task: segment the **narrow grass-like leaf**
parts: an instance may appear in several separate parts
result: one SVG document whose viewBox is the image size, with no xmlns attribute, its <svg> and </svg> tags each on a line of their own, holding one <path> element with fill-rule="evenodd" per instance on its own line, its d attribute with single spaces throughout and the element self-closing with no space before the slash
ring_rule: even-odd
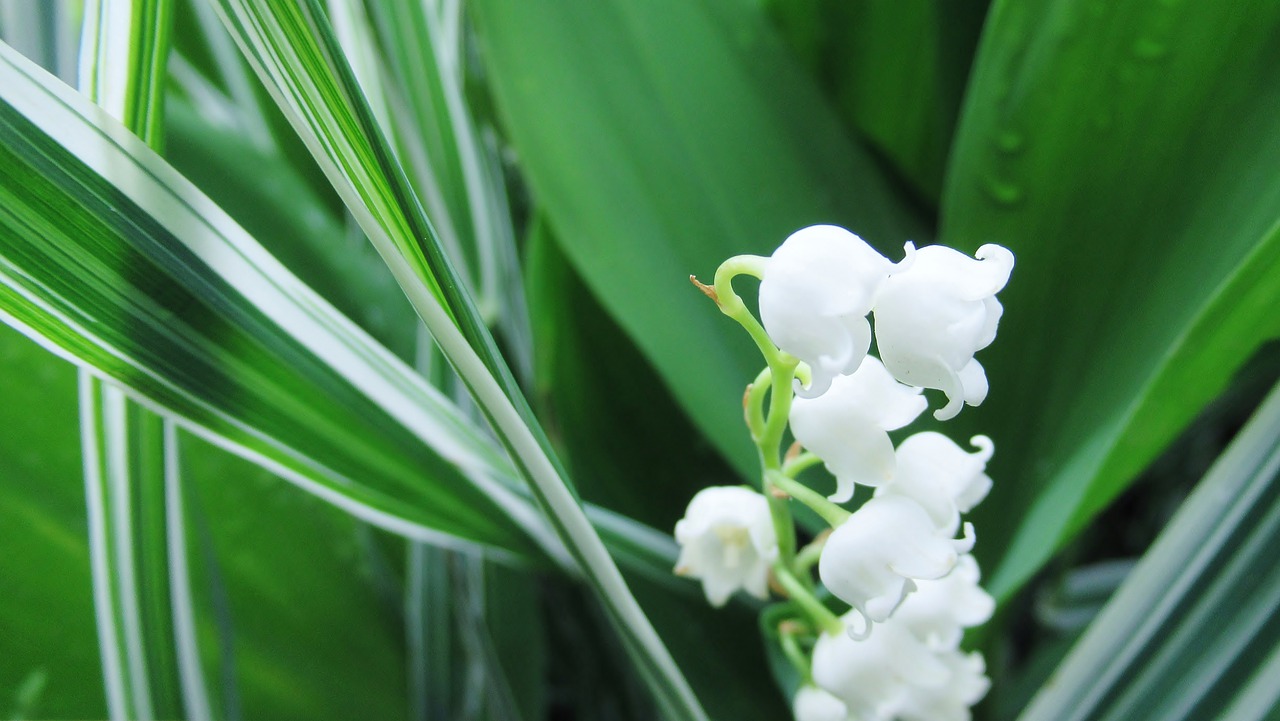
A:
<svg viewBox="0 0 1280 721">
<path fill-rule="evenodd" d="M 229 99 L 200 92 L 201 97 L 170 96 L 166 113 L 169 120 L 166 160 L 230 214 L 281 263 L 298 274 L 300 279 L 400 358 L 412 358 L 418 319 L 385 265 L 362 237 L 353 244 L 341 219 L 282 156 L 273 143 L 261 148 L 242 131 L 243 115 Z M 221 115 L 233 118 L 229 125 L 213 120 Z"/>
<path fill-rule="evenodd" d="M 41 165 L 46 174 L 29 174 L 15 162 L 5 163 L 0 193 L 40 199 L 40 214 L 16 215 L 29 207 L 7 202 L 0 222 L 21 232 L 2 234 L 8 318 L 52 351 L 134 388 L 151 403 L 182 416 L 184 426 L 263 465 L 330 502 L 409 537 L 453 545 L 457 538 L 484 539 L 465 530 L 473 520 L 513 541 L 502 511 L 486 512 L 496 500 L 533 534 L 543 533 L 528 501 L 507 489 L 519 483 L 514 469 L 498 448 L 424 380 L 340 316 L 268 256 L 234 224 L 123 129 L 7 49 L 0 49 L 2 118 L 22 130 L 4 134 L 0 149 L 7 157 L 36 143 L 45 158 L 56 157 L 67 165 Z M 675 557 L 665 545 L 630 544 L 627 558 L 650 568 L 670 567 Z M 614 514 L 603 514 L 612 521 L 605 532 L 610 538 L 654 533 Z M 115 263 L 82 265 L 113 249 L 132 253 L 126 277 Z M 27 123 L 9 101 L 18 97 L 47 124 L 47 131 Z M 481 484 L 456 506 L 443 491 L 454 484 Z M 90 169 L 54 140 L 65 142 L 98 163 Z M 201 331 L 182 320 L 193 314 L 214 325 Z M 181 232 L 174 236 L 145 210 L 153 210 Z M 101 205 L 98 195 L 70 196 L 89 190 L 111 197 L 119 205 Z M 172 247 L 162 254 L 147 233 L 162 236 Z M 138 235 L 126 237 L 115 223 L 129 213 L 127 228 Z M 47 254 L 84 245 L 87 255 Z M 26 222 L 59 242 L 43 244 Z M 201 301 L 183 288 L 187 282 L 207 295 Z M 117 189 L 101 180 L 102 172 L 120 182 Z M 246 322 L 243 329 L 227 322 L 226 316 Z M 547 538 L 552 555 L 558 544 Z"/>
<path fill-rule="evenodd" d="M 706 718 L 703 710 L 629 590 L 603 543 L 592 527 L 538 425 L 459 280 L 365 102 L 318 3 L 219 1 L 226 23 L 370 239 L 387 262 L 442 351 L 509 452 L 589 585 L 596 593 L 662 707 L 678 718 Z"/>
<path fill-rule="evenodd" d="M 460 669 L 456 668 L 454 648 L 454 617 L 447 564 L 452 554 L 447 550 L 420 543 L 410 543 L 406 559 L 405 601 L 407 661 L 410 718 L 414 721 L 453 721 L 455 700 L 454 679 Z"/>
<path fill-rule="evenodd" d="M 171 421 L 164 421 L 164 497 L 169 580 L 171 597 L 173 637 L 184 712 L 188 721 L 211 721 L 214 717 L 212 698 L 215 694 L 209 687 L 199 648 L 197 613 L 193 596 L 186 525 L 185 490 L 181 479 L 178 430 Z M 227 717 L 225 711 L 217 716 Z"/>
<path fill-rule="evenodd" d="M 46 2 L 32 2 L 28 0 L 0 0 L 0 37 L 19 52 L 70 84 L 75 82 L 77 74 L 77 61 L 81 24 L 70 3 L 53 0 Z"/>
<path fill-rule="evenodd" d="M 488 588 L 487 567 L 482 558 L 466 558 L 454 553 L 450 563 L 451 576 L 449 588 L 452 592 L 458 641 L 465 662 L 463 666 L 466 672 L 459 694 L 460 707 L 456 709 L 459 719 L 499 721 L 519 721 L 522 717 L 510 679 L 495 647 L 492 630 L 499 630 L 489 619 L 490 611 L 501 612 L 505 606 L 523 605 L 496 603 Z M 521 661 L 536 669 L 541 665 L 537 647 L 531 647 L 527 656 L 521 653 Z"/>
<path fill-rule="evenodd" d="M 123 393 L 81 373 L 81 429 L 97 617 L 108 703 L 112 719 L 171 717 L 178 710 L 176 681 L 165 661 L 172 658 L 173 640 L 170 636 L 167 579 L 161 573 L 157 589 L 154 570 L 167 571 L 167 557 L 154 558 L 151 552 L 158 524 L 160 548 L 165 550 L 164 515 L 154 513 L 154 490 L 163 491 L 165 468 L 154 465 L 156 448 L 139 448 L 130 442 L 150 440 L 162 422 L 141 408 L 129 404 Z M 142 450 L 142 458 L 131 452 Z"/>
<path fill-rule="evenodd" d="M 176 613 L 193 616 L 191 608 L 177 609 L 176 600 L 190 598 L 189 588 L 175 596 L 169 575 L 173 552 L 185 557 L 186 546 L 173 547 L 173 539 L 186 540 L 170 533 L 166 499 L 169 477 L 177 473 L 169 463 L 174 450 L 165 445 L 176 437 L 160 418 L 129 402 L 121 391 L 103 383 L 81 368 L 82 440 L 87 461 L 85 478 L 91 525 L 98 529 L 90 541 L 95 560 L 106 559 L 106 563 L 94 563 L 95 602 L 108 604 L 98 610 L 99 623 L 120 624 L 117 628 L 100 629 L 104 676 L 113 718 L 180 718 L 186 693 L 205 699 L 202 675 L 179 677 L 173 621 Z M 160 147 L 163 106 L 161 88 L 166 75 L 172 7 L 171 0 L 91 0 L 86 4 L 81 49 L 79 83 L 81 91 L 157 151 Z M 200 683 L 200 688 L 186 688 L 188 678 Z"/>
<path fill-rule="evenodd" d="M 187 419 L 188 426 L 272 468 L 284 477 L 365 518 L 418 538 L 470 540 L 526 556 L 533 548 L 517 527 L 537 535 L 542 527 L 527 504 L 493 479 L 504 460 L 437 393 L 282 268 L 221 212 L 126 131 L 7 49 L 0 49 L 0 122 L 5 125 L 0 172 L 4 310 L 7 318 L 50 349 L 137 391 L 147 403 Z"/>
<path fill-rule="evenodd" d="M 1266 719 L 1277 713 L 1274 660 L 1280 647 L 1280 571 L 1274 563 L 1274 549 L 1280 541 L 1280 388 L 1275 388 L 1193 493 L 1022 716 L 1023 721 L 1105 719 L 1161 720 L 1217 718 L 1228 707 L 1233 718 Z"/>
<path fill-rule="evenodd" d="M 452 260 L 469 283 L 481 317 L 506 338 L 508 355 L 522 379 L 531 376 L 531 350 L 511 217 L 503 182 L 488 135 L 467 107 L 463 91 L 466 30 L 460 2 L 395 0 L 366 3 L 378 29 L 378 47 L 385 48 L 387 85 L 392 109 L 387 135 L 394 140 L 407 173 Z"/>
<path fill-rule="evenodd" d="M 163 116 L 162 88 L 167 76 L 166 70 L 174 0 L 89 0 L 85 5 L 84 33 L 81 40 L 79 90 L 110 113 L 157 152 L 161 147 Z"/>
</svg>

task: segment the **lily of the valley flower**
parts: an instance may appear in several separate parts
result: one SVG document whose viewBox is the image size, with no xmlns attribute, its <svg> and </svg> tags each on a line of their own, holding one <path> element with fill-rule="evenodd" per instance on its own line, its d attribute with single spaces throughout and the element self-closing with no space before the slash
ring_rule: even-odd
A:
<svg viewBox="0 0 1280 721">
<path fill-rule="evenodd" d="M 709 487 L 696 494 L 689 504 L 684 518 L 675 525 L 675 538 L 682 548 L 677 562 L 676 573 L 701 580 L 709 603 L 717 607 L 723 606 L 734 591 L 740 588 L 761 599 L 767 598 L 768 567 L 777 554 L 777 541 L 767 501 L 760 493 L 740 487 Z"/>
<path fill-rule="evenodd" d="M 795 697 L 793 704 L 793 713 L 796 721 L 850 721 L 850 716 L 846 704 L 838 698 L 817 686 L 805 685 L 800 688 Z"/>
<path fill-rule="evenodd" d="M 886 431 L 899 429 L 911 422 L 928 406 L 919 388 L 908 387 L 895 381 L 876 357 L 868 357 L 853 375 L 836 377 L 827 393 L 815 398 L 796 398 L 791 409 L 790 422 L 793 435 L 803 446 L 821 458 L 837 480 L 837 492 L 830 497 L 833 502 L 841 503 L 852 499 L 855 483 L 878 487 L 893 478 L 896 464 L 893 445 Z"/>
<path fill-rule="evenodd" d="M 937 432 L 927 431 L 914 434 L 903 441 L 896 450 L 896 471 L 893 480 L 877 489 L 876 496 L 899 495 L 913 499 L 929 513 L 938 528 L 952 534 L 959 528 L 960 514 L 968 512 L 986 497 L 993 483 L 984 471 L 994 452 L 994 445 L 988 436 L 974 436 L 969 442 L 979 450 L 970 454 L 945 436 Z"/>
<path fill-rule="evenodd" d="M 965 523 L 963 539 L 955 539 L 938 531 L 928 513 L 912 500 L 899 496 L 871 498 L 830 535 L 819 560 L 819 574 L 824 585 L 836 596 L 850 605 L 861 617 L 862 624 L 848 627 L 852 636 L 864 637 L 871 632 L 871 624 L 884 622 L 916 587 L 915 580 L 939 579 L 950 573 L 961 555 L 971 550 L 974 543 L 972 525 Z"/>
<path fill-rule="evenodd" d="M 762 322 L 771 339 L 781 348 L 809 365 L 812 375 L 810 386 L 797 392 L 804 397 L 813 397 L 825 392 L 834 377 L 852 373 L 859 367 L 870 345 L 871 331 L 866 317 L 875 302 L 877 292 L 896 266 L 853 233 L 835 226 L 817 225 L 800 230 L 790 236 L 767 261 L 759 292 L 759 305 Z"/>
<path fill-rule="evenodd" d="M 812 675 L 816 684 L 845 703 L 852 718 L 861 719 L 916 721 L 969 721 L 969 707 L 984 696 L 990 684 L 984 675 L 985 666 L 980 654 L 964 654 L 956 649 L 941 650 L 930 648 L 908 630 L 891 622 L 864 641 L 856 641 L 843 634 L 823 634 L 815 645 L 812 664 Z"/>
<path fill-rule="evenodd" d="M 845 703 L 852 717 L 859 719 L 894 719 L 907 704 L 910 696 L 922 689 L 940 686 L 947 682 L 950 675 L 948 667 L 936 654 L 907 631 L 892 625 L 885 625 L 865 640 L 854 640 L 846 634 L 823 633 L 814 647 L 811 672 L 816 684 Z"/>
<path fill-rule="evenodd" d="M 979 586 L 980 574 L 976 560 L 970 555 L 963 555 L 951 573 L 941 579 L 918 581 L 916 590 L 907 597 L 892 617 L 891 623 L 907 628 L 929 647 L 938 650 L 947 650 L 957 648 L 962 638 L 964 629 L 980 625 L 990 619 L 995 607 L 994 599 Z"/>
<path fill-rule="evenodd" d="M 948 403 L 934 414 L 939 421 L 955 417 L 965 403 L 977 406 L 986 398 L 988 387 L 984 369 L 972 356 L 994 340 L 1003 308 L 994 295 L 1004 288 L 1014 264 L 1013 254 L 1002 246 L 990 244 L 980 247 L 974 259 L 945 246 L 927 246 L 916 251 L 913 263 L 890 276 L 881 289 L 874 308 L 877 344 L 885 366 L 899 381 L 915 386 L 940 389 L 947 395 Z"/>
<path fill-rule="evenodd" d="M 971 721 L 970 707 L 982 699 L 990 688 L 990 681 L 985 675 L 985 660 L 979 652 L 965 654 L 956 649 L 940 652 L 938 657 L 947 669 L 949 679 L 943 684 L 919 687 L 905 699 L 896 716 L 903 721 Z"/>
</svg>

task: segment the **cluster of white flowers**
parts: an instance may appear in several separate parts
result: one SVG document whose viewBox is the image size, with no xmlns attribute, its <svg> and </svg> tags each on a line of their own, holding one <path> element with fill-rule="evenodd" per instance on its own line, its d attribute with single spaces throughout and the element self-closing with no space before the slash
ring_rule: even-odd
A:
<svg viewBox="0 0 1280 721">
<path fill-rule="evenodd" d="M 917 589 L 904 600 L 891 619 L 864 640 L 856 640 L 846 633 L 823 633 L 814 646 L 811 675 L 813 684 L 802 687 L 793 704 L 797 721 L 837 721 L 901 719 L 905 721 L 968 721 L 970 707 L 984 696 L 988 688 L 984 659 L 976 652 L 966 654 L 958 648 L 964 629 L 986 622 L 994 610 L 994 600 L 978 587 L 979 571 L 973 557 L 963 555 L 950 574 L 940 580 L 918 580 Z"/>
<path fill-rule="evenodd" d="M 983 657 L 958 650 L 964 629 L 987 621 L 995 603 L 978 585 L 979 569 L 970 553 L 975 541 L 972 525 L 960 519 L 987 495 L 992 481 L 984 472 L 995 448 L 989 437 L 974 436 L 970 453 L 939 432 L 916 432 L 894 447 L 888 433 L 909 426 L 928 407 L 924 389 L 942 390 L 948 401 L 933 414 L 939 421 L 953 418 L 965 404 L 978 405 L 987 397 L 987 375 L 973 355 L 993 341 L 1003 308 L 994 296 L 1005 286 L 1013 265 L 1013 254 L 999 245 L 985 245 L 971 258 L 944 246 L 906 247 L 903 261 L 892 263 L 851 232 L 832 226 L 812 226 L 790 236 L 769 259 L 758 259 L 760 322 L 775 346 L 803 364 L 790 399 L 789 427 L 797 443 L 826 465 L 837 485 L 826 503 L 820 496 L 805 503 L 832 506 L 852 500 L 857 484 L 873 489 L 872 497 L 850 514 L 841 509 L 825 515 L 834 527 L 818 556 L 818 576 L 829 591 L 852 608 L 842 619 L 844 632 L 816 628 L 809 679 L 794 701 L 798 721 L 844 721 L 848 719 L 969 719 L 969 707 L 986 693 Z M 738 587 L 766 598 L 769 571 L 780 559 L 774 512 L 763 495 L 747 489 L 722 487 L 699 492 L 675 532 L 682 549 L 677 571 L 702 580 L 709 602 L 721 606 Z M 872 334 L 871 316 L 879 358 L 869 354 Z"/>
</svg>

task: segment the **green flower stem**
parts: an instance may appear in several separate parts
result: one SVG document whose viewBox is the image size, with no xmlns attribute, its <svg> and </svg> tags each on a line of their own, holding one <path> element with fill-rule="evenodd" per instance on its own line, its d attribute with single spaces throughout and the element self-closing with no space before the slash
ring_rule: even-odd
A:
<svg viewBox="0 0 1280 721">
<path fill-rule="evenodd" d="M 796 549 L 795 526 L 787 496 L 776 492 L 769 475 L 770 469 L 778 467 L 780 435 L 774 428 L 779 410 L 777 406 L 781 386 L 773 384 L 774 371 L 772 367 L 767 367 L 759 374 L 746 395 L 747 406 L 745 414 L 765 474 L 762 480 L 762 489 L 768 501 L 772 522 L 778 542 L 781 562 L 789 566 L 793 563 Z M 766 392 L 771 398 L 767 419 L 763 408 Z M 785 392 L 789 406 L 790 390 L 788 379 Z"/>
<path fill-rule="evenodd" d="M 772 390 L 768 414 L 757 444 L 760 448 L 766 470 L 775 470 L 781 467 L 780 445 L 787 423 L 792 397 L 792 382 L 796 375 L 798 360 L 775 346 L 764 328 L 733 289 L 732 280 L 739 275 L 747 275 L 759 279 L 763 277 L 766 258 L 752 255 L 741 255 L 727 259 L 716 271 L 714 283 L 715 299 L 722 312 L 735 320 L 747 330 L 767 362 L 772 380 Z M 749 394 L 748 402 L 763 405 L 763 389 L 755 399 Z M 757 411 L 749 408 L 749 414 Z"/>
<path fill-rule="evenodd" d="M 834 528 L 840 527 L 852 514 L 820 494 L 801 483 L 777 471 L 766 471 L 766 481 L 781 490 L 808 506 L 817 513 Z"/>
<path fill-rule="evenodd" d="M 770 369 L 772 373 L 772 389 L 767 419 L 759 443 L 766 472 L 782 468 L 782 455 L 781 448 L 784 434 L 788 424 L 790 408 L 794 397 L 792 387 L 797 362 L 795 358 L 779 351 L 778 357 L 770 360 Z"/>
<path fill-rule="evenodd" d="M 752 255 L 739 255 L 726 260 L 716 271 L 713 288 L 710 293 L 723 313 L 738 322 L 749 334 L 768 363 L 746 392 L 744 413 L 746 423 L 758 449 L 763 470 L 762 488 L 767 499 L 779 547 L 778 576 L 784 575 L 799 587 L 806 587 L 791 571 L 796 565 L 795 526 L 787 496 L 794 497 L 812 507 L 830 523 L 837 526 L 850 514 L 784 474 L 782 447 L 794 395 L 793 384 L 798 376 L 804 383 L 810 379 L 810 370 L 793 356 L 778 348 L 733 288 L 732 280 L 741 274 L 763 279 L 766 258 Z M 817 462 L 802 455 L 792 475 Z M 764 406 L 766 394 L 769 398 L 767 413 Z M 810 577 L 806 571 L 801 576 L 808 581 Z"/>
<path fill-rule="evenodd" d="M 733 289 L 732 280 L 739 275 L 747 275 L 759 279 L 763 277 L 766 258 L 752 255 L 740 255 L 728 259 L 717 269 L 714 281 L 714 289 L 718 306 L 723 313 L 736 321 L 745 328 L 772 367 L 772 359 L 781 352 L 774 344 L 761 324 L 751 313 Z"/>
<path fill-rule="evenodd" d="M 786 591 L 788 595 L 809 617 L 817 629 L 833 635 L 844 632 L 844 625 L 837 615 L 819 601 L 807 587 L 782 563 L 775 563 L 773 567 L 775 577 L 779 583 Z"/>
<path fill-rule="evenodd" d="M 797 623 L 793 621 L 786 621 L 778 625 L 778 633 L 781 649 L 786 657 L 799 673 L 805 684 L 812 684 L 811 665 L 809 657 L 800 646 L 798 636 Z"/>
<path fill-rule="evenodd" d="M 794 564 L 796 555 L 796 539 L 795 526 L 788 503 L 788 499 L 775 494 L 767 479 L 764 484 L 764 494 L 767 500 L 774 529 L 778 544 L 779 556 L 779 562 L 789 567 Z"/>
<path fill-rule="evenodd" d="M 793 565 L 794 570 L 803 576 L 808 574 L 819 559 L 830 533 L 825 531 L 797 553 Z"/>
<path fill-rule="evenodd" d="M 791 478 L 795 478 L 801 473 L 809 468 L 822 462 L 822 459 L 810 452 L 805 452 L 794 458 L 784 462 L 781 470 L 784 475 Z"/>
</svg>

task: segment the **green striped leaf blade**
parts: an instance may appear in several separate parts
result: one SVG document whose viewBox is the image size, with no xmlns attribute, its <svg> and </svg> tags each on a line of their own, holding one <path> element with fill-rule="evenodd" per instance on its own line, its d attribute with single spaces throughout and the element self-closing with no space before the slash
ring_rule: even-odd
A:
<svg viewBox="0 0 1280 721">
<path fill-rule="evenodd" d="M 180 517 L 168 511 L 180 498 L 182 483 L 177 468 L 177 432 L 170 423 L 128 400 L 120 389 L 97 378 L 84 368 L 80 372 L 81 437 L 95 605 L 104 684 L 111 718 L 210 718 L 209 697 L 195 644 L 194 616 L 185 574 L 176 579 L 170 573 L 187 567 L 188 555 Z M 81 91 L 157 151 L 162 143 L 163 109 L 162 89 L 167 73 L 172 0 L 89 1 L 85 4 L 78 84 Z"/>
<path fill-rule="evenodd" d="M 3 133 L 3 278 L 0 305 L 7 319 L 53 351 L 133 389 L 152 406 L 188 419 L 189 426 L 360 516 L 409 535 L 444 543 L 477 542 L 520 557 L 537 556 L 536 545 L 510 521 L 510 514 L 527 514 L 530 507 L 496 482 L 504 459 L 443 398 L 280 266 L 222 212 L 113 121 L 5 47 L 0 65 Z M 539 522 L 525 518 L 536 534 Z"/>
<path fill-rule="evenodd" d="M 1280 707 L 1280 569 L 1274 562 L 1274 549 L 1280 541 L 1280 389 L 1276 387 L 1222 455 L 1021 716 L 1021 721 L 1232 719 L 1238 721 L 1275 718 Z"/>
<path fill-rule="evenodd" d="M 369 238 L 386 261 L 440 349 L 503 444 L 585 582 L 595 594 L 662 710 L 676 718 L 705 719 L 705 712 L 634 597 L 575 494 L 572 485 L 465 290 L 395 158 L 318 2 L 253 2 L 222 0 L 217 3 L 229 30 Z"/>
</svg>

